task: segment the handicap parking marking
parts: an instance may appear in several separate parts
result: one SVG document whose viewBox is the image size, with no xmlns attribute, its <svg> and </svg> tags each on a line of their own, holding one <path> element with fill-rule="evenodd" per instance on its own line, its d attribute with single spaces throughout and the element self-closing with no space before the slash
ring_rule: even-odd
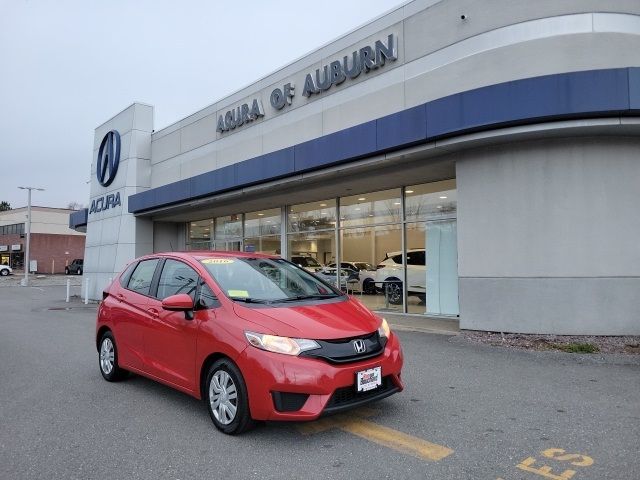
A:
<svg viewBox="0 0 640 480">
<path fill-rule="evenodd" d="M 299 431 L 304 435 L 319 433 L 332 429 L 340 429 L 369 441 L 394 450 L 401 453 L 410 455 L 428 461 L 439 461 L 455 452 L 452 449 L 375 423 L 364 418 L 377 414 L 376 410 L 366 409 L 360 409 L 349 415 L 344 414 L 318 420 L 298 427 Z"/>
</svg>

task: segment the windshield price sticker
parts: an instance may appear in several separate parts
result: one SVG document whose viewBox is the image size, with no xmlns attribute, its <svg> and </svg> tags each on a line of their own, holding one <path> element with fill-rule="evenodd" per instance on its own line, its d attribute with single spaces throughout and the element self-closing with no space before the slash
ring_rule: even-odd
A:
<svg viewBox="0 0 640 480">
<path fill-rule="evenodd" d="M 245 298 L 249 297 L 249 292 L 244 290 L 228 290 L 228 295 L 231 297 L 240 297 Z"/>
<path fill-rule="evenodd" d="M 234 263 L 234 260 L 232 259 L 211 258 L 210 258 L 209 259 L 205 259 L 200 263 L 207 264 L 230 264 Z"/>
<path fill-rule="evenodd" d="M 371 369 L 363 371 L 357 372 L 357 390 L 358 392 L 362 391 L 365 392 L 376 388 L 381 385 L 381 367 L 376 367 Z"/>
</svg>

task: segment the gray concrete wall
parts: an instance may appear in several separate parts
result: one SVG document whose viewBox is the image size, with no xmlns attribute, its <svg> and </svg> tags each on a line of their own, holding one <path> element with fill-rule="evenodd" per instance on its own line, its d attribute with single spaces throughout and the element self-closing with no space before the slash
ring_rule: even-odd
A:
<svg viewBox="0 0 640 480">
<path fill-rule="evenodd" d="M 128 212 L 128 200 L 129 196 L 149 188 L 151 173 L 150 157 L 151 153 L 151 134 L 153 127 L 153 106 L 135 103 L 95 129 L 93 158 L 91 168 L 90 205 L 95 200 L 109 194 L 120 194 L 121 205 L 98 212 L 90 212 L 88 218 L 85 251 L 84 275 L 90 282 L 89 296 L 93 299 L 99 299 L 110 278 L 114 278 L 128 262 L 139 256 L 152 252 L 153 230 L 151 219 L 136 217 Z M 112 130 L 117 130 L 121 137 L 120 163 L 114 181 L 107 187 L 101 186 L 97 180 L 96 167 L 99 147 L 105 135 Z"/>
<path fill-rule="evenodd" d="M 156 187 L 306 141 L 457 92 L 517 79 L 564 72 L 640 65 L 640 3 L 636 0 L 505 0 L 417 0 L 403 5 L 209 106 L 153 134 L 151 186 Z M 385 40 L 390 33 L 396 34 L 398 43 L 398 59 L 308 98 L 301 96 L 305 75 L 379 39 Z M 263 118 L 224 133 L 215 132 L 218 115 L 254 98 L 260 98 L 266 112 Z M 292 105 L 276 111 L 268 101 L 273 89 L 288 82 L 295 84 L 296 92 Z"/>
<path fill-rule="evenodd" d="M 640 334 L 640 214 L 640 139 L 599 137 L 548 140 L 488 147 L 459 155 L 456 167 L 458 194 L 458 239 L 461 328 L 510 332 L 574 334 Z"/>
</svg>

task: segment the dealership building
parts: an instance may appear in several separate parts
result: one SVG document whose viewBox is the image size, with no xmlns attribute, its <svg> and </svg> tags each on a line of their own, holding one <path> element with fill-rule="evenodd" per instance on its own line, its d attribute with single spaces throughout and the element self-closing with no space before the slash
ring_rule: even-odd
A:
<svg viewBox="0 0 640 480">
<path fill-rule="evenodd" d="M 205 249 L 274 253 L 303 264 L 342 267 L 325 271 L 339 279 L 341 270 L 360 263 L 360 279 L 347 284 L 365 304 L 378 311 L 456 319 L 462 329 L 531 333 L 640 335 L 640 3 L 636 0 L 493 0 L 489 1 L 417 0 L 402 5 L 172 125 L 155 132 L 153 106 L 135 103 L 95 129 L 90 209 L 70 216 L 71 227 L 86 228 L 85 268 L 93 298 L 101 298 L 101 290 L 132 258 L 157 251 Z"/>
</svg>

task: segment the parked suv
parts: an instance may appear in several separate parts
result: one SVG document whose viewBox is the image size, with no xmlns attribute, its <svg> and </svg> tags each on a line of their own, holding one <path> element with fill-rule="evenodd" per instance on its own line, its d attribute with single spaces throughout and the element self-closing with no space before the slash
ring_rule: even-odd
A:
<svg viewBox="0 0 640 480">
<path fill-rule="evenodd" d="M 65 268 L 65 274 L 68 275 L 72 273 L 78 275 L 82 275 L 83 271 L 83 259 L 75 259 L 66 267 Z"/>
<path fill-rule="evenodd" d="M 392 282 L 388 284 L 378 283 L 375 286 L 383 292 L 388 292 L 390 304 L 398 305 L 402 303 L 402 282 L 404 266 L 402 262 L 402 252 L 389 252 L 377 267 L 376 274 L 376 282 Z M 407 251 L 408 265 L 407 275 L 408 285 L 407 292 L 408 296 L 418 296 L 423 304 L 426 299 L 426 266 L 425 249 L 411 249 Z"/>
</svg>

